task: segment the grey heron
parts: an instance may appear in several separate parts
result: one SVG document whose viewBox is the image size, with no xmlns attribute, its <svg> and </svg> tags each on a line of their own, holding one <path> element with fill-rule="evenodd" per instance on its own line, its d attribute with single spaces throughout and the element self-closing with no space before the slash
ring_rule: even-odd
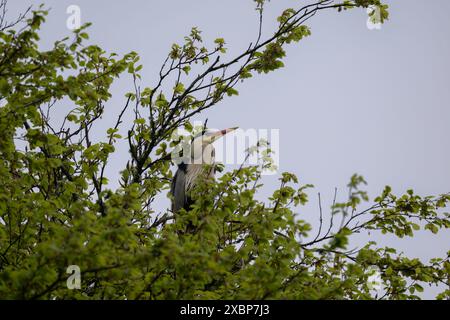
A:
<svg viewBox="0 0 450 320">
<path fill-rule="evenodd" d="M 222 137 L 226 134 L 238 128 L 235 127 L 213 132 L 209 131 L 205 131 L 195 136 L 190 145 L 190 159 L 185 163 L 183 162 L 178 165 L 178 169 L 172 181 L 170 192 L 172 196 L 172 212 L 176 213 L 183 208 L 188 211 L 193 202 L 190 196 L 190 192 L 198 180 L 202 176 L 213 177 L 215 172 L 211 166 L 214 164 L 215 158 L 215 150 L 212 143 Z M 204 171 L 209 169 L 209 172 Z"/>
</svg>

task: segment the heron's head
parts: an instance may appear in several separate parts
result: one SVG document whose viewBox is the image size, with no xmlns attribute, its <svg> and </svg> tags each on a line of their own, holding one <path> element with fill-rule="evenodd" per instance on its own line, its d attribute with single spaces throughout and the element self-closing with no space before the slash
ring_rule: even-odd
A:
<svg viewBox="0 0 450 320">
<path fill-rule="evenodd" d="M 196 135 L 192 142 L 192 146 L 191 150 L 192 158 L 196 163 L 199 161 L 202 163 L 206 163 L 211 164 L 214 162 L 214 148 L 211 144 L 225 135 L 237 129 L 237 127 L 232 127 L 234 128 L 230 128 L 217 131 L 213 131 L 207 130 Z"/>
<path fill-rule="evenodd" d="M 228 133 L 233 131 L 237 129 L 237 127 L 232 127 L 234 128 L 222 129 L 224 130 L 215 131 L 207 130 L 198 134 L 194 137 L 193 142 L 194 143 L 197 141 L 201 141 L 202 146 L 203 145 L 210 144 L 219 139 Z"/>
</svg>

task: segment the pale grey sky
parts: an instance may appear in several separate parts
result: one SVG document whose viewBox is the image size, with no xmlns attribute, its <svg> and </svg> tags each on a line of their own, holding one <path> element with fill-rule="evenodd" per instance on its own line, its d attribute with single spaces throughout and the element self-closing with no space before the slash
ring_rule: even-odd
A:
<svg viewBox="0 0 450 320">
<path fill-rule="evenodd" d="M 317 224 L 317 192 L 321 191 L 324 208 L 331 203 L 335 186 L 339 189 L 340 200 L 344 199 L 346 192 L 345 186 L 353 173 L 362 174 L 369 183 L 368 189 L 372 198 L 381 192 L 384 185 L 389 184 L 397 194 L 411 188 L 423 195 L 450 192 L 450 151 L 448 139 L 450 135 L 450 18 L 450 0 L 390 0 L 390 20 L 379 30 L 369 30 L 366 26 L 367 17 L 364 10 L 353 10 L 344 13 L 322 12 L 309 21 L 312 36 L 288 48 L 284 68 L 268 75 L 256 76 L 239 87 L 240 95 L 226 100 L 196 119 L 202 120 L 208 116 L 210 126 L 216 128 L 230 127 L 280 129 L 280 170 L 296 173 L 304 183 L 313 183 L 316 189 L 311 192 L 311 204 L 300 210 L 302 218 Z M 93 26 L 89 29 L 90 41 L 98 44 L 106 50 L 123 53 L 133 50 L 139 53 L 143 66 L 143 86 L 152 86 L 161 63 L 173 42 L 180 42 L 193 26 L 198 26 L 207 41 L 220 36 L 226 39 L 231 54 L 245 48 L 256 36 L 257 17 L 252 0 L 218 0 L 166 1 L 48 0 L 43 3 L 52 9 L 42 32 L 42 44 L 46 46 L 69 34 L 66 24 L 68 6 L 74 4 L 80 6 L 82 22 L 92 22 Z M 449 248 L 450 232 L 445 231 L 438 237 L 422 231 L 413 239 L 399 240 L 395 238 L 361 235 L 361 239 L 374 239 L 383 244 L 399 248 L 407 254 L 427 260 L 434 256 L 443 256 Z M 267 35 L 274 25 L 273 19 L 285 8 L 298 6 L 300 2 L 291 0 L 270 1 L 266 8 L 265 29 Z M 109 105 L 112 109 L 104 121 L 112 120 L 124 100 L 122 94 L 132 89 L 129 79 L 121 79 L 114 87 L 115 94 Z M 31 3 L 39 4 L 43 1 L 14 0 L 9 3 L 11 13 L 17 12 Z M 117 156 L 111 163 L 110 170 L 116 171 L 121 168 L 125 157 Z M 267 192 L 273 189 L 276 177 L 266 177 Z M 168 206 L 163 200 L 158 206 Z"/>
</svg>

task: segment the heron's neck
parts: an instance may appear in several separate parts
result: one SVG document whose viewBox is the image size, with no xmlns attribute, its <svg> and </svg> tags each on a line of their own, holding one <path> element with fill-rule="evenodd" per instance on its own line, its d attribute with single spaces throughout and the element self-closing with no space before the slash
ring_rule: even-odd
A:
<svg viewBox="0 0 450 320">
<path fill-rule="evenodd" d="M 212 144 L 198 144 L 194 143 L 192 153 L 193 151 L 192 158 L 192 164 L 209 165 L 210 165 L 214 164 L 215 158 L 215 150 Z"/>
</svg>

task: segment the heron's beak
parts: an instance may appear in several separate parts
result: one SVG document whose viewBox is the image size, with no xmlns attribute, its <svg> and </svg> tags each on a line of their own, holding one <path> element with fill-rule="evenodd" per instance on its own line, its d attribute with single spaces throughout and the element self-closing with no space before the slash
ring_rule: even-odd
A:
<svg viewBox="0 0 450 320">
<path fill-rule="evenodd" d="M 222 137 L 228 133 L 229 133 L 237 129 L 238 129 L 238 127 L 234 127 L 232 128 L 224 129 L 216 132 L 211 135 L 211 143 L 217 140 Z"/>
</svg>

